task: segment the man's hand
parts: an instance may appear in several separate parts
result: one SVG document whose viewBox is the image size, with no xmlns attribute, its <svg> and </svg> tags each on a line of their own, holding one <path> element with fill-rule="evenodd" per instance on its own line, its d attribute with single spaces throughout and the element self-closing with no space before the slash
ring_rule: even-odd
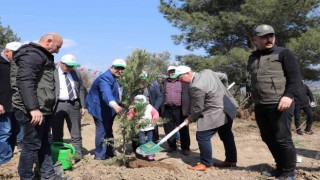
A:
<svg viewBox="0 0 320 180">
<path fill-rule="evenodd" d="M 280 99 L 280 101 L 278 106 L 278 110 L 280 111 L 284 111 L 288 109 L 291 105 L 293 101 L 291 98 L 284 96 Z"/>
<path fill-rule="evenodd" d="M 123 109 L 122 107 L 117 104 L 116 104 L 112 106 L 114 107 L 113 108 L 118 115 L 122 116 L 124 114 Z"/>
<path fill-rule="evenodd" d="M 5 110 L 3 106 L 0 104 L 0 114 L 5 114 Z"/>
<path fill-rule="evenodd" d="M 80 111 L 81 116 L 85 116 L 84 115 L 86 112 L 87 111 L 83 108 L 81 108 Z"/>
<path fill-rule="evenodd" d="M 42 124 L 43 116 L 39 109 L 33 109 L 35 110 L 31 110 L 30 113 L 32 117 L 32 119 L 30 123 L 33 125 L 40 125 Z"/>
<path fill-rule="evenodd" d="M 184 121 L 186 124 L 187 127 L 190 123 L 187 117 Z"/>
</svg>

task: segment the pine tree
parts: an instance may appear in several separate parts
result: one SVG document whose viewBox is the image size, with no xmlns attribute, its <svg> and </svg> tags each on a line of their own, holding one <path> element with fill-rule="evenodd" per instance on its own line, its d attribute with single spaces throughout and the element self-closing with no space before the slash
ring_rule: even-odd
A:
<svg viewBox="0 0 320 180">
<path fill-rule="evenodd" d="M 124 116 L 118 116 L 115 120 L 119 126 L 116 133 L 120 135 L 120 139 L 106 139 L 105 142 L 107 144 L 114 141 L 113 145 L 115 149 L 121 149 L 119 153 L 113 158 L 108 161 L 111 164 L 128 165 L 130 158 L 126 156 L 127 152 L 127 147 L 136 136 L 141 129 L 147 125 L 147 123 L 140 120 L 144 113 L 146 106 L 144 103 L 140 104 L 133 104 L 133 100 L 136 95 L 141 94 L 148 84 L 155 80 L 158 74 L 153 72 L 148 73 L 148 78 L 143 80 L 141 76 L 146 68 L 147 69 L 150 62 L 150 54 L 143 50 L 137 50 L 132 53 L 132 55 L 126 58 L 127 66 L 119 82 L 124 91 L 124 94 L 121 102 L 125 110 Z M 132 119 L 128 120 L 127 115 L 130 108 L 134 108 L 135 115 Z M 157 122 L 160 124 L 165 121 L 161 119 Z M 143 84 L 142 81 L 147 81 Z"/>
</svg>

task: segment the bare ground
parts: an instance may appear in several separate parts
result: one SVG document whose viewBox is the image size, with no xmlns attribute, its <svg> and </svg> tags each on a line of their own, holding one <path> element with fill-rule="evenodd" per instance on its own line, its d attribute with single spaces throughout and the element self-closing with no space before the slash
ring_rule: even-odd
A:
<svg viewBox="0 0 320 180">
<path fill-rule="evenodd" d="M 199 160 L 199 151 L 195 136 L 196 129 L 195 124 L 190 124 L 191 144 L 191 154 L 187 156 L 182 155 L 179 151 L 172 153 L 161 152 L 156 154 L 155 161 L 151 162 L 139 159 L 134 159 L 130 162 L 129 167 L 108 165 L 105 161 L 98 161 L 93 159 L 95 128 L 94 123 L 91 117 L 86 115 L 82 122 L 82 132 L 85 155 L 84 159 L 74 165 L 72 170 L 65 171 L 65 175 L 76 180 L 96 180 L 100 179 L 129 180 L 153 179 L 162 180 L 176 180 L 213 179 L 235 179 L 239 180 L 256 179 L 262 180 L 267 178 L 260 175 L 262 171 L 268 170 L 275 165 L 272 157 L 266 146 L 261 139 L 255 121 L 238 119 L 234 121 L 233 132 L 234 132 L 236 144 L 238 152 L 238 160 L 237 167 L 231 168 L 216 168 L 203 172 L 188 170 L 187 166 L 196 164 Z M 299 136 L 293 133 L 293 138 L 297 149 L 298 155 L 302 157 L 302 162 L 297 164 L 297 179 L 306 179 L 311 180 L 320 179 L 320 127 L 319 121 L 314 124 L 314 130 L 315 134 Z M 15 152 L 13 159 L 9 162 L 0 166 L 0 179 L 19 179 L 17 172 L 17 168 L 20 152 Z M 224 150 L 223 145 L 218 136 L 216 135 L 212 138 L 213 156 L 215 162 L 224 161 Z M 66 142 L 70 140 L 69 133 L 65 131 Z M 163 128 L 160 127 L 160 132 L 163 137 Z M 166 149 L 166 144 L 162 146 Z"/>
</svg>

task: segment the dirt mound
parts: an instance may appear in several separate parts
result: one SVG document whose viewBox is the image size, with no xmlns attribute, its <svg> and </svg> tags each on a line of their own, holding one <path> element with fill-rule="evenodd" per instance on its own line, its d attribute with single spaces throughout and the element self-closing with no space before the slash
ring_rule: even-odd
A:
<svg viewBox="0 0 320 180">
<path fill-rule="evenodd" d="M 183 155 L 178 151 L 172 153 L 160 152 L 156 154 L 155 161 L 147 161 L 140 159 L 135 159 L 129 163 L 129 167 L 108 165 L 105 161 L 94 160 L 93 156 L 94 144 L 94 136 L 95 128 L 93 120 L 90 116 L 86 116 L 82 122 L 82 129 L 83 143 L 85 155 L 84 159 L 74 165 L 72 170 L 65 171 L 65 175 L 70 178 L 77 180 L 91 180 L 107 179 L 124 180 L 128 179 L 133 180 L 149 179 L 164 180 L 184 180 L 207 179 L 235 179 L 239 180 L 256 179 L 266 179 L 260 175 L 262 171 L 269 170 L 274 166 L 274 161 L 267 147 L 262 141 L 255 121 L 247 120 L 235 120 L 233 128 L 238 154 L 238 160 L 237 167 L 231 168 L 214 168 L 211 170 L 203 172 L 188 170 L 186 166 L 195 165 L 199 162 L 200 155 L 197 143 L 195 137 L 196 127 L 195 123 L 190 125 L 191 144 L 191 153 L 188 157 Z M 304 179 L 313 180 L 320 179 L 320 131 L 319 122 L 316 122 L 313 129 L 316 134 L 299 136 L 293 133 L 293 137 L 297 150 L 298 155 L 302 157 L 302 162 L 297 164 L 297 180 Z M 19 179 L 17 171 L 18 162 L 20 153 L 16 152 L 12 160 L 9 162 L 0 166 L 0 179 Z M 213 154 L 214 162 L 219 162 L 224 160 L 224 150 L 222 142 L 216 134 L 212 139 Z M 66 142 L 70 142 L 70 138 L 67 129 L 65 129 Z M 163 128 L 160 128 L 161 137 L 164 137 Z M 162 146 L 166 149 L 166 143 Z M 115 128 L 117 127 L 115 122 Z"/>
</svg>

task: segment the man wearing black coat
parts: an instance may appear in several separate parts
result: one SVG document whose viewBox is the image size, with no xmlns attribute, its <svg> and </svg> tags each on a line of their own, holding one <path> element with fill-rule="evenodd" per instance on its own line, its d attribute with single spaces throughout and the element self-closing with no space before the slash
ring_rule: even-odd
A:
<svg viewBox="0 0 320 180">
<path fill-rule="evenodd" d="M 15 54 L 14 57 L 11 68 L 11 86 L 14 91 L 12 99 L 12 103 L 14 110 L 14 115 L 17 121 L 21 123 L 25 131 L 23 141 L 23 145 L 20 156 L 18 168 L 18 173 L 21 179 L 35 179 L 35 173 L 33 172 L 33 168 L 36 158 L 38 159 L 40 170 L 41 179 L 55 179 L 56 177 L 51 155 L 50 145 L 48 139 L 50 131 L 50 123 L 55 97 L 54 73 L 55 67 L 53 53 L 58 53 L 63 43 L 61 36 L 56 33 L 48 33 L 41 37 L 38 43 L 31 43 L 21 46 Z"/>
<path fill-rule="evenodd" d="M 16 141 L 16 136 L 18 132 L 18 125 L 13 117 L 11 102 L 13 92 L 11 88 L 10 81 L 10 70 L 12 59 L 13 53 L 21 46 L 21 42 L 11 42 L 7 44 L 5 48 L 2 52 L 0 58 L 0 80 L 1 84 L 0 93 L 0 164 L 3 164 L 7 162 L 12 158 Z"/>
<path fill-rule="evenodd" d="M 296 129 L 296 133 L 299 135 L 303 135 L 303 133 L 301 129 L 301 110 L 302 110 L 306 113 L 307 117 L 307 123 L 306 127 L 304 131 L 305 133 L 310 135 L 313 134 L 312 128 L 313 118 L 313 113 L 311 105 L 315 105 L 314 98 L 313 94 L 307 85 L 302 82 L 304 81 L 301 82 L 300 91 L 300 96 L 296 97 L 295 98 L 295 104 L 294 117 Z"/>
</svg>

